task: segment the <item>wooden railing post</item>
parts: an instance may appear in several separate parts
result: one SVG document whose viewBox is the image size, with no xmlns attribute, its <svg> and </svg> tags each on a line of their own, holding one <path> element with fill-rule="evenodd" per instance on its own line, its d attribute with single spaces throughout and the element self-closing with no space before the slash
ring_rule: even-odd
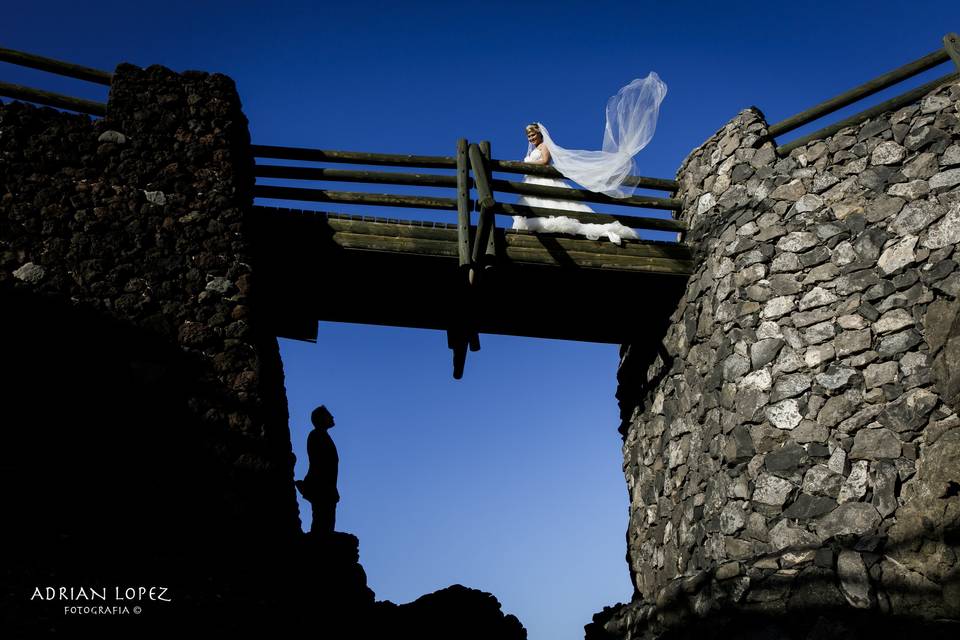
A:
<svg viewBox="0 0 960 640">
<path fill-rule="evenodd" d="M 960 71 L 960 37 L 958 34 L 950 32 L 943 37 L 944 48 L 954 63 L 958 71 Z"/>
<path fill-rule="evenodd" d="M 470 224 L 469 174 L 468 143 L 466 139 L 460 138 L 457 144 L 457 197 L 459 265 L 461 269 L 470 267 L 471 263 L 470 238 L 469 236 Z"/>
<path fill-rule="evenodd" d="M 455 308 L 447 334 L 448 347 L 453 351 L 453 379 L 461 379 L 464 371 L 466 356 L 468 347 L 473 351 L 479 350 L 479 340 L 471 319 L 468 292 L 464 290 L 466 283 L 458 277 L 455 282 L 456 291 L 454 292 Z M 459 138 L 457 145 L 456 163 L 457 179 L 458 248 L 459 266 L 461 272 L 471 269 L 472 259 L 470 244 L 470 200 L 469 196 L 470 184 L 469 175 L 468 140 Z"/>
<path fill-rule="evenodd" d="M 453 377 L 458 380 L 462 378 L 465 366 L 468 342 L 462 332 L 452 329 L 447 329 L 447 338 L 448 348 L 453 351 Z"/>
</svg>

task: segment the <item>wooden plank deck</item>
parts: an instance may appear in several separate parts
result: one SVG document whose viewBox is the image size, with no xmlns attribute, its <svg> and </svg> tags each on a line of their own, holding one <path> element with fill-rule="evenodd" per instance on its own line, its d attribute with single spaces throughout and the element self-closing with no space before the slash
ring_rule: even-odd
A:
<svg viewBox="0 0 960 640">
<path fill-rule="evenodd" d="M 689 249 L 680 244 L 648 241 L 628 241 L 623 244 L 496 228 L 499 263 L 478 289 L 468 290 L 459 262 L 457 225 L 257 206 L 253 210 L 259 308 L 269 309 L 266 320 L 277 336 L 315 341 L 318 320 L 338 321 L 444 330 L 456 323 L 456 314 L 471 312 L 479 332 L 612 343 L 630 342 L 649 332 L 660 336 L 692 270 Z"/>
</svg>

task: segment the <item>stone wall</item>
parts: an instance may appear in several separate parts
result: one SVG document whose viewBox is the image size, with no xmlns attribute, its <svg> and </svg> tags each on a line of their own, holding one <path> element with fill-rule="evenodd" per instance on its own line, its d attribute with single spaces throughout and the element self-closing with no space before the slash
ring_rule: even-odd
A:
<svg viewBox="0 0 960 640">
<path fill-rule="evenodd" d="M 300 532 L 283 376 L 276 338 L 260 328 L 256 314 L 256 273 L 250 264 L 250 237 L 244 233 L 250 213 L 253 180 L 247 123 L 233 81 L 224 75 L 122 65 L 116 69 L 106 118 L 100 120 L 14 102 L 0 105 L 0 364 L 4 389 L 0 475 L 5 507 L 2 546 L 5 584 L 76 584 L 86 581 L 166 584 L 178 594 L 180 614 L 191 599 L 202 609 L 244 581 L 227 573 L 252 573 L 253 565 Z M 47 615 L 15 589 L 17 598 L 4 598 L 8 607 L 34 606 L 33 623 Z M 221 556 L 227 568 L 210 569 Z M 53 624 L 64 618 L 54 610 Z"/>
<path fill-rule="evenodd" d="M 756 108 L 746 109 L 689 156 L 676 176 L 698 264 L 653 365 L 631 363 L 628 351 L 621 366 L 619 398 L 638 398 L 625 412 L 624 471 L 631 499 L 627 554 L 636 593 L 632 604 L 605 609 L 588 628 L 588 637 L 654 637 L 679 625 L 693 635 L 705 631 L 694 622 L 719 616 L 728 621 L 775 616 L 783 637 L 816 637 L 817 613 L 829 612 L 827 620 L 856 619 L 859 611 L 882 626 L 903 617 L 960 621 L 960 368 L 960 276 L 955 249 L 960 238 L 960 83 L 935 89 L 916 104 L 863 122 L 777 158 L 773 144 L 765 139 L 767 122 Z"/>
</svg>

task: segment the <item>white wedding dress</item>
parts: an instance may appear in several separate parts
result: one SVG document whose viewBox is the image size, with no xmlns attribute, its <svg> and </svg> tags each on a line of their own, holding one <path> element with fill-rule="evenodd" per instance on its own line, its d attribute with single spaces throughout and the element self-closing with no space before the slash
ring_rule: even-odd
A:
<svg viewBox="0 0 960 640">
<path fill-rule="evenodd" d="M 611 241 L 620 245 L 622 238 L 639 239 L 637 232 L 617 221 L 608 223 L 585 223 L 566 216 L 533 217 L 513 216 L 513 229 L 569 234 L 574 235 L 583 235 L 592 240 L 599 240 L 601 236 L 605 236 Z M 587 212 L 595 212 L 588 205 L 578 202 L 531 196 L 520 196 L 516 204 L 537 207 Z M 522 182 L 540 185 L 571 188 L 564 180 L 527 175 Z M 535 147 L 522 161 L 530 163 L 540 163 L 542 159 L 541 149 Z"/>
</svg>

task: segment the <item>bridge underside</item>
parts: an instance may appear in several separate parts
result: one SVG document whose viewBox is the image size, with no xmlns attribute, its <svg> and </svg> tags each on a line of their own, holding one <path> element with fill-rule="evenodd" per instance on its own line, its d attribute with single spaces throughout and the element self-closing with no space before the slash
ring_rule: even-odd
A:
<svg viewBox="0 0 960 640">
<path fill-rule="evenodd" d="M 691 266 L 688 248 L 674 243 L 629 241 L 620 248 L 606 240 L 600 241 L 496 229 L 497 266 L 484 271 L 479 286 L 469 287 L 458 261 L 457 226 L 256 206 L 252 214 L 258 263 L 257 285 L 266 322 L 279 337 L 315 341 L 320 320 L 445 330 L 466 325 L 476 332 L 621 344 L 635 341 L 649 335 L 661 336 L 684 288 Z M 646 304 L 637 308 L 637 292 Z"/>
</svg>

